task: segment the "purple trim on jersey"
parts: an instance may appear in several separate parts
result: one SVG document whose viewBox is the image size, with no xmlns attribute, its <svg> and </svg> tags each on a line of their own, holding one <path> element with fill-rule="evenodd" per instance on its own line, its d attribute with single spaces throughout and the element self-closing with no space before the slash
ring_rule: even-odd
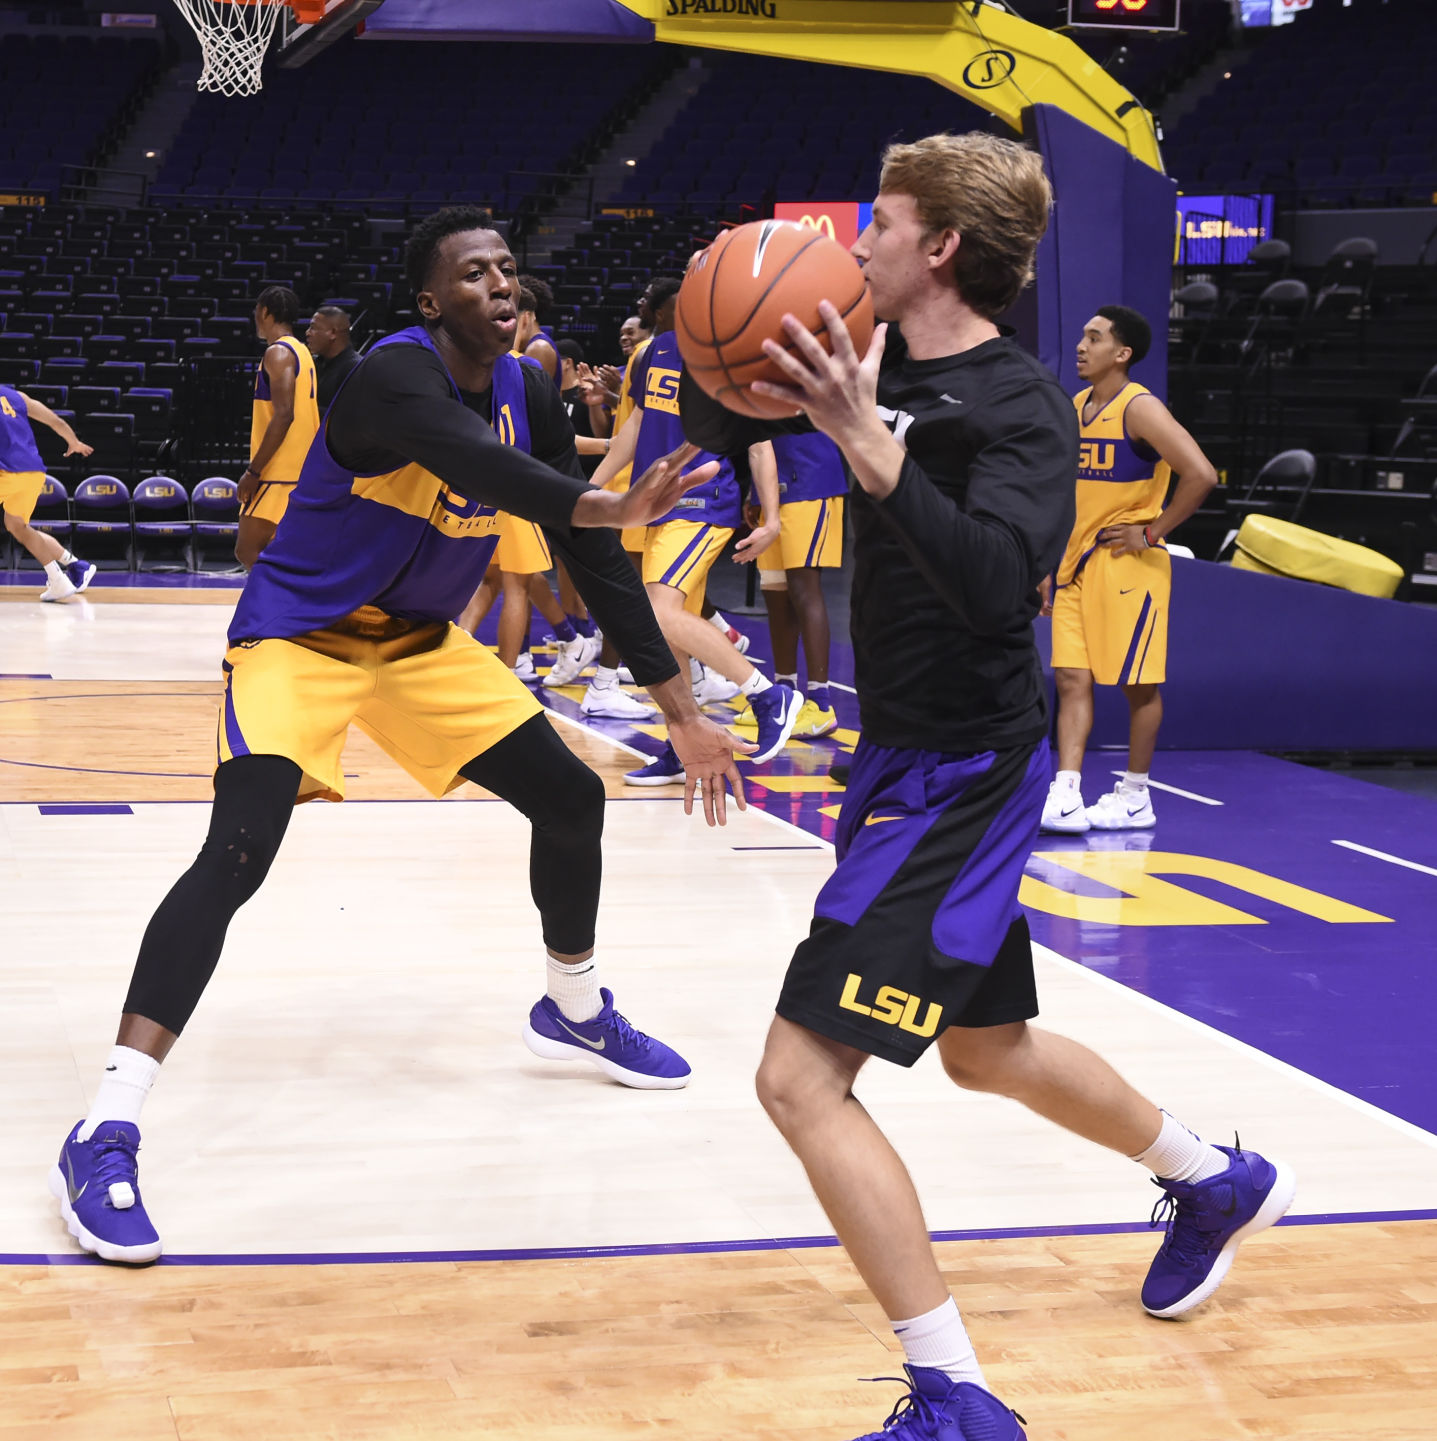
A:
<svg viewBox="0 0 1437 1441">
<path fill-rule="evenodd" d="M 227 662 L 221 662 L 225 675 L 224 718 L 226 740 L 232 756 L 237 757 L 251 754 L 240 728 L 234 706 L 232 691 L 232 679 L 233 667 Z"/>
<path fill-rule="evenodd" d="M 641 477 L 652 464 L 686 442 L 677 407 L 678 379 L 684 368 L 673 330 L 655 335 L 635 364 L 631 395 L 642 416 L 632 469 L 633 476 Z M 674 508 L 654 524 L 678 520 L 705 522 L 722 528 L 736 529 L 741 521 L 741 496 L 732 464 L 728 459 L 703 450 L 685 466 L 685 474 L 711 460 L 718 460 L 721 468 L 713 480 L 685 494 Z M 666 372 L 661 382 L 665 398 L 673 403 L 673 411 L 645 405 L 650 374 L 656 369 Z"/>
<path fill-rule="evenodd" d="M 675 585 L 681 577 L 679 573 L 683 570 L 690 559 L 706 542 L 712 529 L 710 525 L 704 523 L 661 578 L 661 583 Z"/>
<path fill-rule="evenodd" d="M 1129 683 L 1131 683 L 1131 668 L 1136 657 L 1139 642 L 1152 607 L 1152 596 L 1149 591 L 1145 596 L 1131 639 L 1129 647 L 1122 666 L 1119 671 L 1119 675 L 1126 675 L 1130 677 Z"/>
<path fill-rule="evenodd" d="M 328 626 L 362 606 L 373 605 L 395 617 L 428 622 L 449 621 L 461 612 L 481 581 L 497 543 L 497 536 L 446 533 L 444 527 L 498 512 L 455 492 L 436 479 L 431 510 L 422 516 L 355 494 L 356 474 L 336 461 L 327 448 L 327 423 L 310 446 L 282 526 L 249 575 L 228 634 L 232 645 L 243 639 L 293 636 Z M 525 362 L 506 353 L 494 363 L 491 422 L 500 439 L 533 453 L 524 381 Z M 369 353 L 397 344 L 420 345 L 444 362 L 425 327 L 412 327 L 381 340 Z M 463 404 L 462 394 L 445 366 L 454 402 Z M 363 364 L 363 360 L 342 382 L 336 400 Z"/>
<path fill-rule="evenodd" d="M 781 434 L 771 438 L 777 465 L 781 504 L 826 499 L 846 495 L 849 481 L 840 450 L 826 435 L 815 433 Z"/>
<path fill-rule="evenodd" d="M 272 396 L 270 379 L 262 361 L 257 367 L 254 400 L 262 402 L 272 402 Z M 295 361 L 296 378 L 303 367 L 295 346 L 299 343 L 296 337 L 281 337 L 270 344 L 279 345 L 285 348 Z"/>
<path fill-rule="evenodd" d="M 994 764 L 994 752 L 965 756 L 876 746 L 862 740 L 856 749 L 835 839 L 837 866 L 815 902 L 815 916 L 855 926 L 934 826 Z M 1017 895 L 1023 869 L 1036 838 L 1045 794 L 1051 779 L 1051 757 L 1046 743 L 1036 748 L 1023 776 L 965 860 L 934 915 L 932 943 L 942 955 L 980 965 L 990 965 L 1019 910 Z"/>
<path fill-rule="evenodd" d="M 861 741 L 854 754 L 835 839 L 837 867 L 815 901 L 815 915 L 854 926 L 886 886 L 945 809 L 952 805 L 967 787 L 993 765 L 993 752 L 949 759 L 932 752 L 881 747 Z"/>
<path fill-rule="evenodd" d="M 1046 741 L 1036 747 L 1021 781 L 995 816 L 945 896 L 934 919 L 932 937 L 935 948 L 944 955 L 990 965 L 1010 927 L 1020 914 L 1018 891 L 1024 869 L 1037 838 L 1045 798 L 1052 779 L 1052 757 Z"/>
<path fill-rule="evenodd" d="M 44 472 L 46 467 L 38 449 L 30 420 L 26 401 L 19 391 L 9 385 L 0 385 L 0 395 L 14 412 L 13 417 L 0 409 L 0 472 L 15 474 Z"/>
<path fill-rule="evenodd" d="M 831 520 L 831 514 L 828 502 L 831 497 L 825 497 L 820 500 L 821 507 L 805 562 L 805 567 L 812 567 L 820 550 Z"/>
</svg>

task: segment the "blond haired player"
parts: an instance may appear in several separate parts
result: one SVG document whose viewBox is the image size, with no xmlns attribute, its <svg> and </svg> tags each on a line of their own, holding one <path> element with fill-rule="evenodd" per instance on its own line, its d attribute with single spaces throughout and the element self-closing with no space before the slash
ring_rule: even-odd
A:
<svg viewBox="0 0 1437 1441">
<path fill-rule="evenodd" d="M 240 515 L 235 556 L 248 571 L 271 540 L 288 504 L 320 422 L 316 368 L 309 348 L 294 335 L 301 311 L 297 295 L 286 287 L 270 286 L 260 293 L 253 313 L 256 331 L 267 347 L 256 377 L 252 415 L 249 465 L 239 480 Z"/>
<path fill-rule="evenodd" d="M 857 483 L 849 494 L 854 540 L 852 624 L 862 733 L 838 823 L 835 870 L 819 894 L 810 931 L 791 959 L 757 1080 L 761 1102 L 800 1160 L 848 1255 L 888 1316 L 905 1354 L 911 1391 L 869 1441 L 1022 1441 L 1020 1422 L 990 1391 L 934 1253 L 912 1177 L 853 1089 L 871 1056 L 910 1066 L 932 1045 L 956 1086 L 1011 1097 L 1059 1125 L 1152 1169 L 1174 1207 L 1167 1237 L 1142 1286 L 1142 1305 L 1157 1316 L 1180 1315 L 1216 1290 L 1240 1241 L 1280 1217 L 1294 1194 L 1292 1172 L 1253 1153 L 1212 1147 L 1161 1112 L 1085 1046 L 1027 1024 L 1038 1012 L 1031 942 L 1017 895 L 1051 775 L 1046 694 L 1033 631 L 1038 583 L 1057 561 L 1072 525 L 1077 426 L 1071 403 L 1054 378 L 996 322 L 1027 285 L 1053 197 L 1038 156 L 1013 142 L 976 132 L 888 148 L 871 224 L 855 243 L 881 326 L 861 358 L 834 306 L 823 303 L 833 356 L 791 315 L 784 319 L 790 350 L 766 340 L 765 350 L 791 382 L 755 388 L 801 408 L 841 448 Z M 721 410 L 690 382 L 680 400 L 692 442 L 724 454 L 772 429 Z M 952 1132 L 934 1121 L 927 1146 L 951 1148 Z"/>
<path fill-rule="evenodd" d="M 1128 376 L 1132 366 L 1146 357 L 1152 342 L 1151 326 L 1136 309 L 1114 305 L 1102 307 L 1087 324 L 1077 348 L 1077 372 L 1090 384 L 1073 399 L 1081 427 L 1075 525 L 1059 567 L 1053 602 L 1053 664 L 1058 695 L 1058 771 L 1044 806 L 1041 829 L 1055 833 L 1148 828 L 1156 822 L 1147 784 L 1162 716 L 1161 685 L 1165 678 L 1172 567 L 1163 539 L 1197 510 L 1219 477 L 1195 441 L 1158 398 Z M 1081 763 L 1093 722 L 1093 684 L 1122 687 L 1130 709 L 1129 767 L 1117 786 L 1088 808 L 1082 804 Z M 1181 477 L 1170 503 L 1164 506 L 1173 472 Z"/>
</svg>

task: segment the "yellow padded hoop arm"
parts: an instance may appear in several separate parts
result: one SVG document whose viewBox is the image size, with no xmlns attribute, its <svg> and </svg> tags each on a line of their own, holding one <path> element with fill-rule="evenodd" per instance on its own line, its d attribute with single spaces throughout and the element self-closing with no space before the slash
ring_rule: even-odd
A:
<svg viewBox="0 0 1437 1441">
<path fill-rule="evenodd" d="M 1152 115 L 1069 39 L 978 0 L 916 0 L 868 6 L 860 0 L 618 0 L 625 8 L 653 23 L 657 41 L 925 76 L 991 112 L 1021 134 L 1024 110 L 1031 104 L 1049 103 L 1103 134 L 1161 173 L 1163 166 Z"/>
</svg>

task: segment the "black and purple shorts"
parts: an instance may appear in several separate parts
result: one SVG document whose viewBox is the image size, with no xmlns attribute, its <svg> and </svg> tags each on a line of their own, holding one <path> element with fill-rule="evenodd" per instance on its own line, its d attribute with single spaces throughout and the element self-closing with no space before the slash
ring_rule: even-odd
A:
<svg viewBox="0 0 1437 1441">
<path fill-rule="evenodd" d="M 794 953 L 776 1010 L 780 1016 L 825 1036 L 904 1066 L 912 1064 L 947 1026 L 986 1027 L 1030 1019 L 1038 1014 L 1029 932 L 1017 899 L 1021 875 L 1036 837 L 1052 769 L 1047 740 L 1035 746 L 969 755 L 879 747 L 861 741 L 855 753 L 836 838 L 837 867 L 817 898 L 811 932 Z"/>
</svg>

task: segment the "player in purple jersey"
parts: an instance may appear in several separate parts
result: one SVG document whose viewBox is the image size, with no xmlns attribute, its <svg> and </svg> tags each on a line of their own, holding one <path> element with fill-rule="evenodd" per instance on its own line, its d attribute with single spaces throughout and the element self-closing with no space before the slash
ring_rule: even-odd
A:
<svg viewBox="0 0 1437 1441">
<path fill-rule="evenodd" d="M 11 387 L 0 385 L 0 504 L 6 529 L 44 569 L 48 583 L 39 599 L 50 602 L 66 599 L 88 588 L 97 567 L 80 560 L 50 536 L 28 523 L 44 490 L 47 477 L 30 422 L 43 424 L 60 436 L 66 445 L 66 456 L 90 456 L 94 448 L 81 443 L 68 423 L 40 402 Z"/>
<path fill-rule="evenodd" d="M 455 206 L 419 223 L 406 248 L 406 267 L 423 323 L 380 341 L 344 381 L 305 460 L 282 526 L 256 562 L 230 626 L 209 833 L 197 859 L 164 898 L 144 934 L 109 1064 L 87 1115 L 67 1137 L 49 1181 L 71 1232 L 84 1248 L 112 1261 L 152 1262 L 162 1247 L 140 1199 L 136 1158 L 142 1102 L 215 971 L 230 922 L 266 879 L 297 800 L 344 798 L 341 750 L 354 723 L 436 797 L 470 780 L 511 803 L 531 821 L 530 888 L 542 925 L 548 986 L 524 1024 L 524 1043 L 540 1057 L 588 1062 L 630 1087 L 671 1090 L 687 1084 L 689 1065 L 669 1047 L 637 1030 L 619 1013 L 594 964 L 605 787 L 562 742 L 530 693 L 495 657 L 452 623 L 494 552 L 500 511 L 539 523 L 664 713 L 675 744 L 711 823 L 723 821 L 725 779 L 743 804 L 733 738 L 699 713 L 613 531 L 666 513 L 690 485 L 711 479 L 713 466 L 684 474 L 691 446 L 664 457 L 622 497 L 586 485 L 558 392 L 541 370 L 511 355 L 516 263 L 485 212 Z M 452 889 L 475 863 L 470 848 L 434 858 L 434 874 Z M 422 1047 L 423 1036 L 392 1037 L 393 1049 Z M 373 1068 L 380 1083 L 393 1060 L 380 1049 Z"/>
<path fill-rule="evenodd" d="M 821 571 L 842 567 L 844 510 L 848 479 L 839 450 L 828 437 L 818 433 L 776 435 L 772 440 L 778 472 L 780 503 L 780 536 L 758 559 L 760 584 L 769 621 L 776 680 L 798 691 L 798 642 L 802 639 L 806 668 L 803 702 L 793 733 L 802 740 L 836 731 L 838 720 L 829 695 L 830 629 Z M 741 733 L 755 726 L 752 711 L 745 711 L 734 724 Z"/>
<path fill-rule="evenodd" d="M 747 661 L 725 634 L 700 616 L 707 574 L 741 522 L 741 499 L 733 465 L 725 456 L 746 448 L 762 511 L 761 524 L 735 548 L 737 562 L 756 558 L 778 535 L 777 477 L 771 445 L 764 440 L 715 456 L 701 455 L 695 461 L 718 459 L 718 469 L 711 481 L 688 492 L 668 515 L 646 528 L 641 565 L 644 580 L 665 635 L 682 665 L 691 658 L 704 668 L 695 693 L 701 703 L 726 699 L 741 693 L 747 698 L 757 722 L 757 761 L 769 760 L 788 742 L 803 702 L 793 690 L 772 683 Z M 684 437 L 678 401 L 683 364 L 673 326 L 677 287 L 661 303 L 653 339 L 630 363 L 627 383 L 635 405 L 592 480 L 602 486 L 630 462 L 637 472 Z M 682 783 L 683 767 L 670 746 L 652 762 L 626 775 L 626 783 L 637 786 L 660 786 Z"/>
<path fill-rule="evenodd" d="M 813 922 L 786 975 L 757 1081 L 762 1103 L 797 1155 L 851 1259 L 887 1314 L 904 1350 L 912 1389 L 872 1441 L 1020 1441 L 1017 1418 L 991 1393 L 932 1251 L 918 1195 L 901 1159 L 854 1094 L 854 1083 L 872 1055 L 910 1066 L 932 1044 L 957 1086 L 1000 1094 L 1152 1170 L 1166 1196 L 1168 1233 L 1142 1287 L 1142 1306 L 1160 1318 L 1181 1315 L 1216 1291 L 1240 1241 L 1281 1217 L 1296 1189 L 1291 1169 L 1253 1153 L 1208 1145 L 1141 1095 L 1091 1050 L 1027 1024 L 1038 1012 L 1031 946 L 1017 892 L 1051 778 L 1046 692 L 1033 634 L 1040 579 L 1053 568 L 1073 527 L 1078 435 L 1073 406 L 1054 378 L 996 322 L 1027 285 L 1053 197 L 1039 157 L 1019 144 L 978 132 L 888 147 L 871 223 L 855 244 L 881 325 L 861 358 L 834 306 L 823 304 L 833 357 L 790 315 L 783 322 L 795 352 L 764 343 L 790 383 L 758 387 L 793 404 L 839 445 L 855 477 L 852 629 L 862 732 L 838 824 L 836 869 L 817 897 Z M 690 382 L 681 396 L 686 431 L 697 444 L 722 452 L 776 429 L 723 411 Z"/>
</svg>

